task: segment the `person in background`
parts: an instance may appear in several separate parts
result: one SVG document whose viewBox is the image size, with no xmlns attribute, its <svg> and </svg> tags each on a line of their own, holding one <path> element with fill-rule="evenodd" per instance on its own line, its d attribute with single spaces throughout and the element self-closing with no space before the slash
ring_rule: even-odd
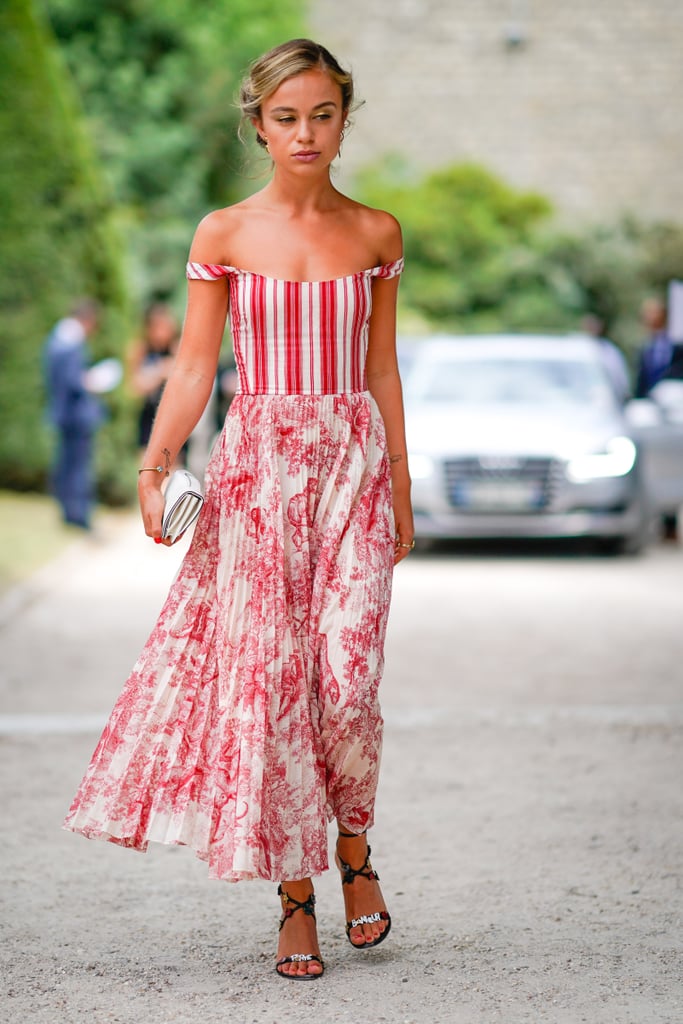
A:
<svg viewBox="0 0 683 1024">
<path fill-rule="evenodd" d="M 676 354 L 676 347 L 669 336 L 667 328 L 667 309 L 664 302 L 656 298 L 648 298 L 641 307 L 641 319 L 647 331 L 647 339 L 639 352 L 635 391 L 635 398 L 643 398 L 648 396 L 654 386 L 668 375 Z"/>
<path fill-rule="evenodd" d="M 606 337 L 605 333 L 606 323 L 596 314 L 590 313 L 582 318 L 581 326 L 584 333 L 595 339 L 605 369 L 607 373 L 619 403 L 623 405 L 631 395 L 630 376 L 625 358 L 618 346 Z"/>
<path fill-rule="evenodd" d="M 46 339 L 44 347 L 44 371 L 48 402 L 48 418 L 57 433 L 57 451 L 51 474 L 51 489 L 60 505 L 64 523 L 90 531 L 94 494 L 92 463 L 95 433 L 105 419 L 105 410 L 89 380 L 87 340 L 97 330 L 101 309 L 96 301 L 87 298 L 76 305 L 69 316 L 58 321 Z"/>
<path fill-rule="evenodd" d="M 647 398 L 657 384 L 666 379 L 683 377 L 683 347 L 674 343 L 668 332 L 666 303 L 657 298 L 648 298 L 641 307 L 641 319 L 648 332 L 648 336 L 639 354 L 635 392 L 635 398 Z M 669 541 L 677 541 L 679 537 L 678 514 L 668 513 L 661 516 L 661 534 L 663 539 Z"/>
<path fill-rule="evenodd" d="M 171 372 L 179 339 L 179 326 L 171 310 L 164 303 L 156 302 L 147 307 L 144 315 L 142 336 L 134 345 L 129 358 L 129 371 L 131 387 L 134 393 L 144 399 L 138 418 L 138 446 L 144 450 L 148 444 L 156 411 L 166 382 Z"/>
<path fill-rule="evenodd" d="M 230 406 L 238 390 L 239 380 L 234 358 L 219 364 L 217 376 L 218 387 L 217 392 L 216 412 L 218 429 L 221 429 Z"/>
</svg>

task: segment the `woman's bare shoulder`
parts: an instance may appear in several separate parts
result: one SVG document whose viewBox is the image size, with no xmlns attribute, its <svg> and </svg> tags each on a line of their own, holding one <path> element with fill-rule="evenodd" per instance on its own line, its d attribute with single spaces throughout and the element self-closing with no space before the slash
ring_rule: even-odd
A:
<svg viewBox="0 0 683 1024">
<path fill-rule="evenodd" d="M 197 262 L 221 264 L 230 264 L 229 251 L 232 241 L 243 226 L 247 215 L 248 200 L 234 205 L 212 211 L 201 220 L 195 232 L 190 251 L 190 259 Z"/>
<path fill-rule="evenodd" d="M 390 212 L 353 201 L 353 215 L 356 220 L 359 232 L 372 243 L 372 247 L 377 250 L 380 263 L 388 263 L 401 257 L 403 253 L 402 232 L 398 221 Z"/>
</svg>

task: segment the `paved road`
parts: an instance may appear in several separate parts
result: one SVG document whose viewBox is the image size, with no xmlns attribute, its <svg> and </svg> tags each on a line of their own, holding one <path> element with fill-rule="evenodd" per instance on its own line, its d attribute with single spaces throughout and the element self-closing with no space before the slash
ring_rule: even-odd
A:
<svg viewBox="0 0 683 1024">
<path fill-rule="evenodd" d="M 378 820 L 371 843 L 395 922 L 391 939 L 375 951 L 358 955 L 343 939 L 339 880 L 330 872 L 318 884 L 320 938 L 329 967 L 322 982 L 304 986 L 283 982 L 271 971 L 278 907 L 273 886 L 262 882 L 231 886 L 207 881 L 205 867 L 185 850 L 156 848 L 144 856 L 61 832 L 59 824 L 114 698 L 152 624 L 181 552 L 163 550 L 143 539 L 134 519 L 106 522 L 106 543 L 78 546 L 0 606 L 2 654 L 0 766 L 4 813 L 0 1021 L 185 1024 L 391 1021 L 400 1024 L 480 1024 L 552 1021 L 562 1024 L 678 1024 L 683 1018 L 681 970 L 683 655 L 683 550 L 659 546 L 637 561 L 505 549 L 488 555 L 464 548 L 409 559 L 397 572 L 383 694 L 387 728 Z"/>
</svg>

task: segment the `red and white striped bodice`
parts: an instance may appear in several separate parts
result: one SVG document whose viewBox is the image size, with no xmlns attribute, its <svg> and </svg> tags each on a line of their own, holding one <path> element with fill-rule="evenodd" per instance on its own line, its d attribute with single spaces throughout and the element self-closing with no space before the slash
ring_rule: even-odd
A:
<svg viewBox="0 0 683 1024">
<path fill-rule="evenodd" d="M 332 280 L 317 282 L 292 282 L 271 278 L 229 266 L 191 262 L 187 264 L 187 277 L 193 280 L 217 281 L 227 277 L 230 291 L 230 321 L 239 380 L 238 393 L 275 395 L 286 394 L 333 394 L 366 391 L 365 366 L 372 299 L 372 278 L 392 278 L 403 271 L 403 258 L 391 263 Z"/>
</svg>

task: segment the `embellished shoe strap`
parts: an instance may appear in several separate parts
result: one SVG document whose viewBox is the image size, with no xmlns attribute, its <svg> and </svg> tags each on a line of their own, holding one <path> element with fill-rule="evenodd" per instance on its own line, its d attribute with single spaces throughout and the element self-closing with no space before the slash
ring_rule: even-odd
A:
<svg viewBox="0 0 683 1024">
<path fill-rule="evenodd" d="M 370 856 L 373 851 L 368 846 L 365 863 L 358 868 L 352 867 L 339 857 L 339 853 L 337 853 L 341 870 L 343 886 L 350 886 L 355 878 L 368 879 L 372 882 L 379 882 L 380 878 L 379 875 L 370 862 Z M 344 833 L 340 833 L 339 836 L 344 836 Z M 359 834 L 364 836 L 364 833 Z"/>
<path fill-rule="evenodd" d="M 317 962 L 324 968 L 324 963 L 321 957 L 313 954 L 292 954 L 292 955 L 284 957 L 276 962 L 276 968 L 288 963 Z"/>
<path fill-rule="evenodd" d="M 351 920 L 346 923 L 346 932 L 347 936 L 352 929 L 361 925 L 370 925 L 384 921 L 390 921 L 390 914 L 386 911 L 379 911 L 369 915 L 363 915 L 357 918 Z"/>
<path fill-rule="evenodd" d="M 282 900 L 283 906 L 283 916 L 280 921 L 279 928 L 281 930 L 287 920 L 293 916 L 298 910 L 303 910 L 305 915 L 312 916 L 315 921 L 315 894 L 311 893 L 309 897 L 304 901 L 299 901 L 292 897 L 279 885 L 277 891 Z"/>
</svg>

